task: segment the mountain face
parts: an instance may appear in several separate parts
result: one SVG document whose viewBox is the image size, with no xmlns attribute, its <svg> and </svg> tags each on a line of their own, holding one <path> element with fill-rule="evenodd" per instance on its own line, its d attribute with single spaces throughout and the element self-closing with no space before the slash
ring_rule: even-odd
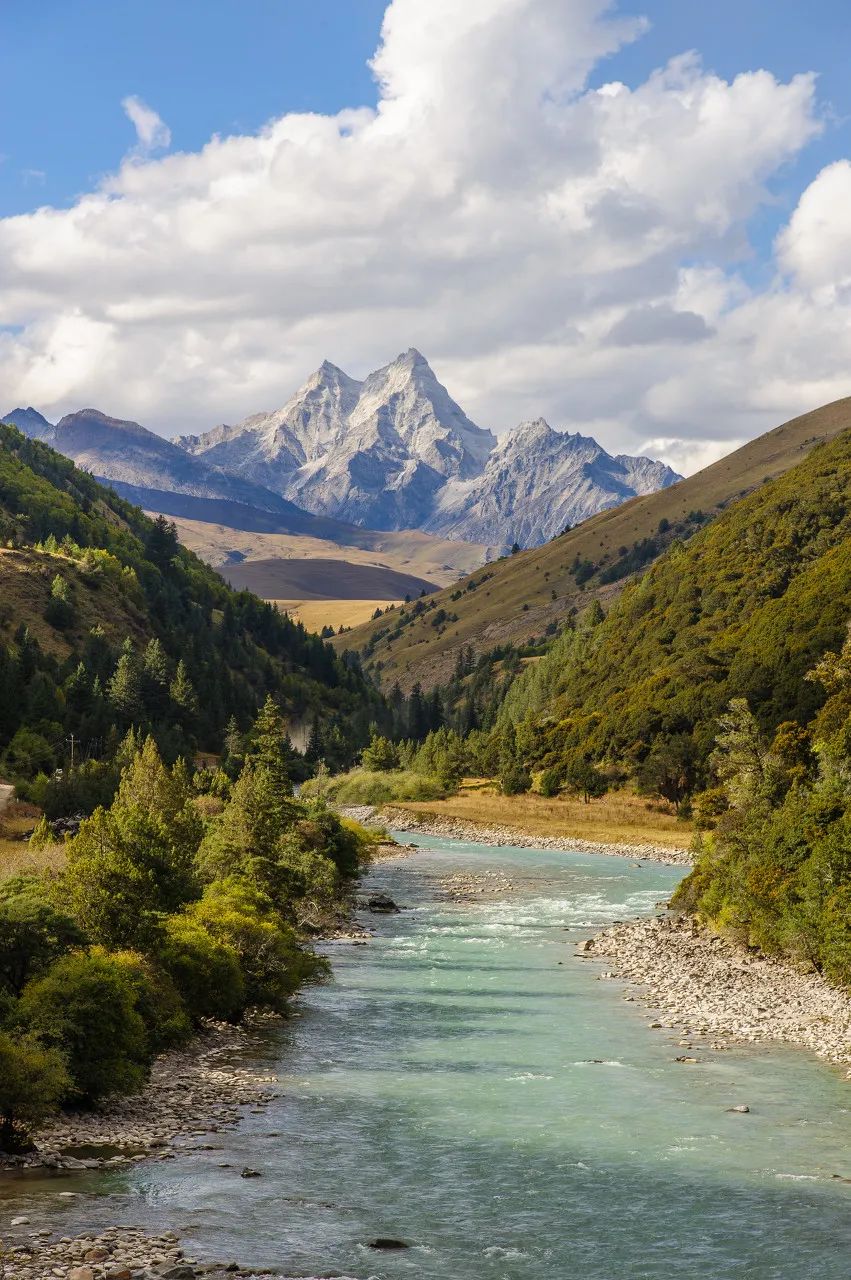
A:
<svg viewBox="0 0 851 1280">
<path fill-rule="evenodd" d="M 265 485 L 314 513 L 382 529 L 418 527 L 431 515 L 437 494 L 449 478 L 468 478 L 480 472 L 496 440 L 469 420 L 437 379 L 424 357 L 413 348 L 360 383 L 326 361 L 281 410 L 253 416 L 234 426 L 220 426 L 200 437 L 183 437 L 176 442 L 191 453 Z"/>
<path fill-rule="evenodd" d="M 635 496 L 650 493 L 675 483 L 680 477 L 666 465 L 648 458 L 612 457 L 592 438 L 555 431 L 542 419 L 524 423 L 503 438 L 490 455 L 482 473 L 471 481 L 450 481 L 439 496 L 435 511 L 424 528 L 460 540 L 482 537 L 486 542 L 532 547 L 547 541 L 567 528 Z"/>
<path fill-rule="evenodd" d="M 280 496 L 242 477 L 227 473 L 203 459 L 193 457 L 173 443 L 134 422 L 110 417 L 95 409 L 85 409 L 66 415 L 55 426 L 33 408 L 13 410 L 2 419 L 17 426 L 25 435 L 49 444 L 83 469 L 112 485 L 125 496 L 158 511 L 157 494 L 182 495 L 189 499 L 226 501 L 259 510 L 284 513 L 290 506 Z"/>
<path fill-rule="evenodd" d="M 419 527 L 434 534 L 507 548 L 516 541 L 525 547 L 539 544 L 571 524 L 636 495 L 653 491 L 680 479 L 670 468 L 646 458 L 611 457 L 595 441 L 554 431 L 543 420 L 523 425 L 500 441 L 474 424 L 446 391 L 423 356 L 413 348 L 360 383 L 326 361 L 282 409 L 175 442 L 193 455 L 268 487 L 312 512 L 380 529 Z"/>
</svg>

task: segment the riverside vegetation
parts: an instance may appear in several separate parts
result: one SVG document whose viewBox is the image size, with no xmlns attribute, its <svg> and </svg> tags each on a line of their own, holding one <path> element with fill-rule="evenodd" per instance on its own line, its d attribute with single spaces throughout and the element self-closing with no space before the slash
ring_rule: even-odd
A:
<svg viewBox="0 0 851 1280">
<path fill-rule="evenodd" d="M 323 963 L 305 943 L 330 921 L 372 846 L 373 838 L 355 824 L 339 819 L 319 800 L 303 802 L 293 797 L 284 721 L 269 698 L 244 743 L 241 758 L 231 751 L 226 770 L 191 772 L 181 758 L 171 768 L 163 762 L 152 736 L 140 742 L 131 732 L 119 751 L 120 783 L 111 806 L 97 808 L 65 846 L 65 866 L 58 872 L 8 879 L 0 885 L 0 1149 L 11 1152 L 27 1148 L 31 1132 L 61 1105 L 93 1107 L 109 1096 L 141 1090 L 156 1054 L 187 1041 L 208 1018 L 236 1023 L 250 1006 L 282 1012 L 300 984 L 322 973 Z M 36 844 L 52 838 L 44 818 L 32 836 Z"/>
</svg>

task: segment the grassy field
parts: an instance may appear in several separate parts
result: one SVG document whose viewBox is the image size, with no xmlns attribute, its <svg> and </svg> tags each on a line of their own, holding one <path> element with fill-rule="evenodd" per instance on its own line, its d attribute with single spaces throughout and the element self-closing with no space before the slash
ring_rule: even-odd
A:
<svg viewBox="0 0 851 1280">
<path fill-rule="evenodd" d="M 24 875 L 59 868 L 64 862 L 64 848 L 60 843 L 37 850 L 31 849 L 25 837 L 29 835 L 38 819 L 29 807 L 13 803 L 0 812 L 0 881 L 16 875 Z"/>
<path fill-rule="evenodd" d="M 441 801 L 407 802 L 402 807 L 417 814 L 442 816 L 467 820 L 475 823 L 502 825 L 530 835 L 571 837 L 613 844 L 653 844 L 665 847 L 689 848 L 693 832 L 692 824 L 677 819 L 673 813 L 660 811 L 659 805 L 626 792 L 616 792 L 587 804 L 578 798 L 561 797 L 549 799 L 533 794 L 507 797 L 481 786 L 466 784 L 457 795 Z"/>
<path fill-rule="evenodd" d="M 281 610 L 286 612 L 294 619 L 301 622 L 309 631 L 320 632 L 324 626 L 331 626 L 335 631 L 341 626 L 354 627 L 371 618 L 376 608 L 386 609 L 391 602 L 384 600 L 276 600 L 270 601 Z"/>
<path fill-rule="evenodd" d="M 487 560 L 489 548 L 482 545 L 444 539 L 413 530 L 385 531 L 357 530 L 358 545 L 295 534 L 267 533 L 234 529 L 225 525 L 177 517 L 175 521 L 181 542 L 215 568 L 241 561 L 304 559 L 343 559 L 355 565 L 376 566 L 426 579 L 441 586 L 449 585 L 462 575 L 471 572 Z"/>
<path fill-rule="evenodd" d="M 596 597 L 605 608 L 619 594 L 625 579 L 606 586 L 579 587 L 571 570 L 576 560 L 609 564 L 636 542 L 656 536 L 662 521 L 674 526 L 696 510 L 709 516 L 770 478 L 778 476 L 803 459 L 815 444 L 829 439 L 851 426 L 851 398 L 830 404 L 780 426 L 678 484 L 601 513 L 541 547 L 498 560 L 430 598 L 454 618 L 436 629 L 428 612 L 407 622 L 398 638 L 381 637 L 365 666 L 372 671 L 380 660 L 383 686 L 389 689 L 397 678 L 407 692 L 417 680 L 427 688 L 450 679 L 459 648 L 469 645 L 481 653 L 509 641 L 519 644 L 543 635 L 549 623 L 559 623 L 571 607 L 582 610 Z M 365 623 L 336 642 L 339 648 L 361 649 L 377 630 L 387 628 L 385 619 Z"/>
</svg>

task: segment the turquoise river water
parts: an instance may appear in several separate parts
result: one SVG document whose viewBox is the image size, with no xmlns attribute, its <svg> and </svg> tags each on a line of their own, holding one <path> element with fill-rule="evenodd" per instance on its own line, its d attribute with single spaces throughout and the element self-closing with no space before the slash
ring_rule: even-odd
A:
<svg viewBox="0 0 851 1280">
<path fill-rule="evenodd" d="M 385 890 L 408 910 L 376 918 L 377 934 L 370 946 L 332 945 L 333 979 L 305 994 L 298 1016 L 264 1043 L 260 1058 L 280 1076 L 282 1095 L 262 1114 L 249 1113 L 236 1131 L 215 1135 L 216 1151 L 199 1151 L 113 1173 L 4 1183 L 1 1216 L 15 1211 L 67 1233 L 114 1222 L 178 1230 L 195 1257 L 228 1259 L 291 1276 L 465 1280 L 729 1280 L 847 1280 L 851 1272 L 851 1186 L 832 1175 L 851 1176 L 851 1088 L 841 1074 L 796 1049 L 699 1051 L 695 1066 L 674 1061 L 683 1052 L 672 1033 L 649 1029 L 647 1009 L 623 1000 L 623 983 L 599 980 L 603 964 L 574 958 L 574 942 L 611 921 L 649 912 L 673 890 L 681 870 L 595 855 L 490 848 L 412 836 L 422 850 L 372 870 L 368 887 Z M 512 878 L 512 890 L 474 904 L 446 902 L 437 881 L 448 873 L 496 869 Z M 377 1253 L 367 1243 L 378 1235 L 400 1238 L 410 1249 Z M 240 1180 L 243 1165 L 256 1167 L 263 1177 Z M 727 1111 L 741 1102 L 752 1107 L 748 1116 Z M 69 1186 L 82 1193 L 72 1200 L 56 1196 Z"/>
</svg>

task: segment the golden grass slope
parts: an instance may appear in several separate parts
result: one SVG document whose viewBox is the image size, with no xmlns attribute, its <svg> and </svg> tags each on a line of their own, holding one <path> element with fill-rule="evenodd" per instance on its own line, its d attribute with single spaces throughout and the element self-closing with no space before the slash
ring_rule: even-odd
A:
<svg viewBox="0 0 851 1280">
<path fill-rule="evenodd" d="M 387 609 L 389 601 L 382 599 L 331 599 L 311 600 L 271 600 L 282 612 L 288 613 L 295 621 L 301 622 L 309 631 L 320 633 L 324 627 L 330 627 L 336 632 L 340 626 L 355 627 L 372 618 L 376 608 Z M 402 603 L 397 601 L 397 607 Z"/>
<path fill-rule="evenodd" d="M 354 564 L 379 566 L 428 580 L 441 586 L 448 585 L 484 564 L 492 550 L 488 546 L 433 537 L 416 530 L 388 531 L 360 530 L 365 546 L 354 546 L 334 541 L 299 535 L 250 532 L 196 520 L 177 518 L 174 522 L 181 542 L 214 568 L 246 560 L 289 559 L 344 559 Z"/>
<path fill-rule="evenodd" d="M 597 597 L 604 607 L 619 594 L 625 580 L 603 587 L 579 588 L 570 569 L 577 558 L 596 563 L 617 557 L 618 549 L 654 535 L 663 519 L 674 525 L 698 509 L 711 516 L 765 481 L 784 473 L 805 457 L 814 446 L 851 427 L 851 398 L 845 398 L 800 416 L 749 443 L 709 467 L 671 487 L 603 512 L 543 546 L 502 559 L 433 596 L 435 605 L 459 616 L 439 634 L 428 613 L 407 624 L 399 637 L 379 639 L 365 664 L 368 671 L 379 672 L 385 689 L 397 679 L 406 691 L 418 680 L 426 688 L 449 679 L 459 647 L 470 645 L 480 653 L 508 641 L 520 644 L 544 633 L 548 624 L 559 621 L 572 606 L 581 610 Z M 376 631 L 387 627 L 385 618 L 364 624 L 334 641 L 338 648 L 364 649 Z M 458 589 L 463 593 L 456 601 L 451 598 Z"/>
</svg>

